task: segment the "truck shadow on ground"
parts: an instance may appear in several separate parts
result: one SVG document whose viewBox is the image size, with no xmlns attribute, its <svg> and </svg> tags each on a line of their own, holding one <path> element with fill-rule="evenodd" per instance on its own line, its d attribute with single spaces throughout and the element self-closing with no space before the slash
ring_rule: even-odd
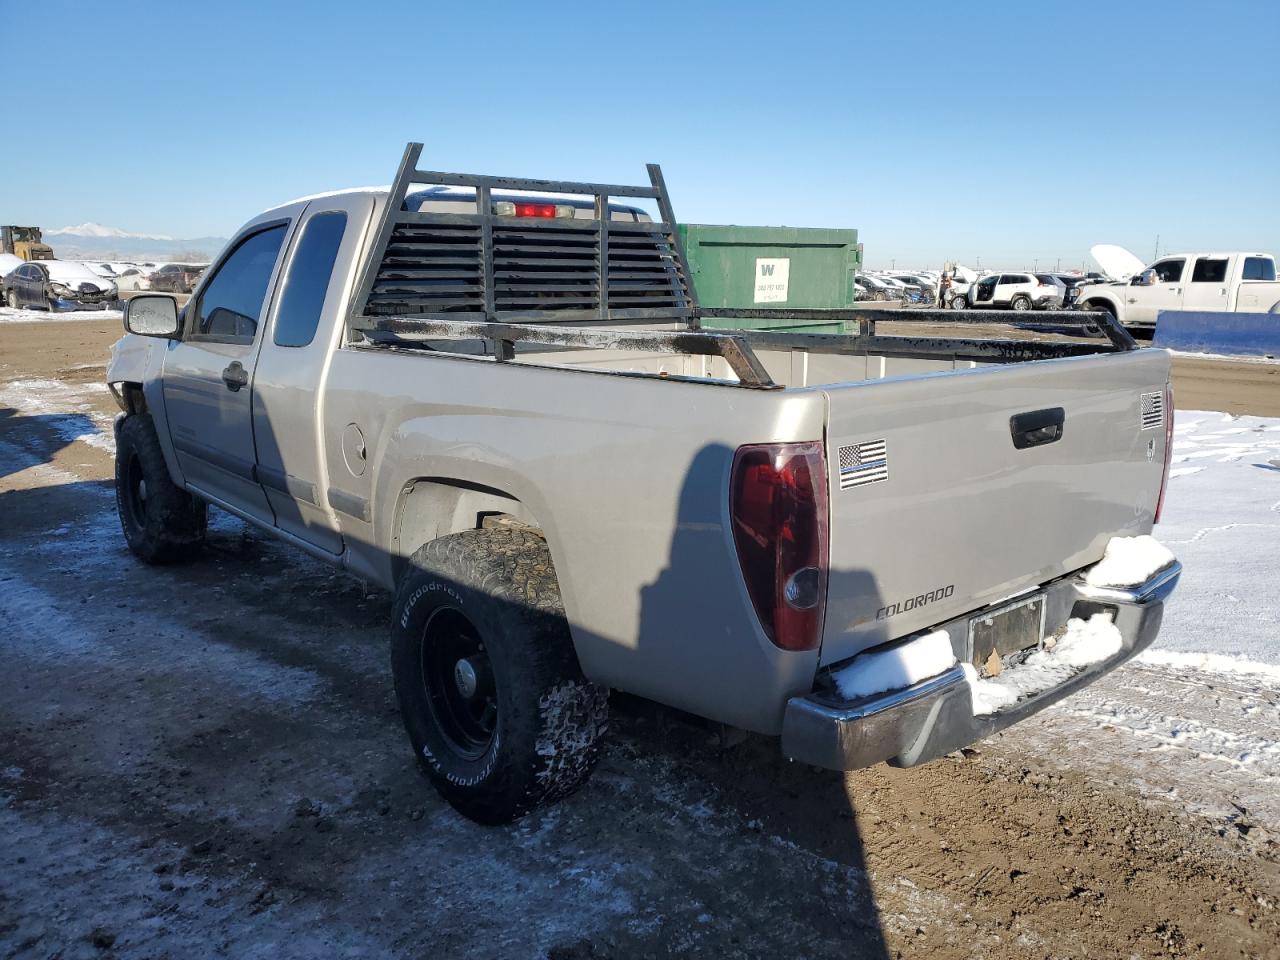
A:
<svg viewBox="0 0 1280 960">
<path fill-rule="evenodd" d="M 737 739 L 741 735 L 646 701 L 614 694 L 614 713 L 625 719 L 619 726 L 641 748 L 661 751 L 679 772 L 676 779 L 710 786 L 717 805 L 742 827 L 815 858 L 822 869 L 839 876 L 847 897 L 814 896 L 807 917 L 816 938 L 847 943 L 850 957 L 888 957 L 856 815 L 856 799 L 847 791 L 844 775 L 793 762 L 782 756 L 778 738 L 751 735 L 730 750 L 716 750 L 715 741 Z M 700 450 L 690 464 L 680 491 L 667 565 L 653 582 L 641 588 L 638 652 L 643 658 L 647 644 L 661 643 L 671 668 L 707 687 L 721 682 L 729 692 L 752 685 L 752 676 L 740 677 L 738 659 L 750 659 L 760 643 L 748 594 L 727 571 L 737 571 L 739 564 L 725 508 L 735 450 L 713 443 Z M 830 570 L 828 595 L 865 598 L 873 610 L 881 605 L 876 579 L 868 570 Z M 720 635 L 693 635 L 681 630 L 690 600 L 725 613 Z M 802 673 L 805 693 L 813 680 L 810 667 Z M 789 678 L 775 677 L 764 679 L 766 685 Z M 748 619 L 731 619 L 744 611 Z"/>
<path fill-rule="evenodd" d="M 130 704 L 113 704 L 114 674 L 72 657 L 56 670 L 64 679 L 47 694 L 80 712 L 93 704 L 102 749 L 80 759 L 87 733 L 77 727 L 49 729 L 7 759 L 26 770 L 59 767 L 66 774 L 22 799 L 45 810 L 56 809 L 134 834 L 146 848 L 157 838 L 189 848 L 180 870 L 234 878 L 245 859 L 260 859 L 260 887 L 245 893 L 289 902 L 334 904 L 344 924 L 361 933 L 381 925 L 357 891 L 407 867 L 399 890 L 376 904 L 418 937 L 420 897 L 463 913 L 491 902 L 493 890 L 468 878 L 463 865 L 477 857 L 547 889 L 551 901 L 516 902 L 480 929 L 444 920 L 452 947 L 436 955 L 486 956 L 483 938 L 546 922 L 546 910 L 560 913 L 547 957 L 586 958 L 685 955 L 752 956 L 798 951 L 805 956 L 887 957 L 858 827 L 842 776 L 786 762 L 773 739 L 756 736 L 725 750 L 715 725 L 635 697 L 615 695 L 614 721 L 596 777 L 581 793 L 507 828 L 478 828 L 455 815 L 419 780 L 399 726 L 386 668 L 386 621 L 391 601 L 215 510 L 206 550 L 189 565 L 147 569 L 128 556 L 113 508 L 110 481 L 89 481 L 9 491 L 0 498 L 0 531 L 27 578 L 72 601 L 127 572 L 127 604 L 97 605 L 100 644 L 123 668 L 143 671 Z M 231 646 L 318 676 L 328 694 L 282 713 L 279 705 L 245 699 L 230 675 L 201 693 L 174 701 L 170 673 L 156 670 L 147 638 L 130 634 L 135 612 L 163 610 L 164 622 L 183 632 L 184 655 L 198 663 Z M 698 520 L 706 487 L 699 479 L 683 499 L 667 569 L 643 594 L 645 609 L 669 603 L 667 592 L 696 574 L 709 538 L 727 542 L 720 524 Z M 605 921 L 578 920 L 575 911 L 591 912 L 591 895 L 572 893 L 584 872 L 600 871 L 624 892 L 632 910 Z M 120 777 L 111 752 L 121 743 L 151 743 L 136 777 Z M 56 449 L 59 431 L 36 418 L 21 418 L 42 452 Z M 288 916 L 275 916 L 258 934 L 279 935 Z M 51 550 L 48 533 L 64 530 L 67 549 Z M 284 805 L 286 828 L 270 828 Z M 362 787 L 344 799 L 352 779 Z"/>
<path fill-rule="evenodd" d="M 99 428 L 90 417 L 79 413 L 56 414 L 24 414 L 13 408 L 0 406 L 0 443 L 20 430 L 23 435 L 22 456 L 0 458 L 0 479 L 42 463 L 51 463 L 57 454 L 78 440 L 99 434 Z"/>
</svg>

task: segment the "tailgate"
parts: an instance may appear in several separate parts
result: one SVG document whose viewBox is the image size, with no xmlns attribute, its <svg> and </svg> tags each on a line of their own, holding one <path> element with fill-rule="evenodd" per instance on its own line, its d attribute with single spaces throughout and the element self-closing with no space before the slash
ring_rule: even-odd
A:
<svg viewBox="0 0 1280 960">
<path fill-rule="evenodd" d="M 956 372 L 828 387 L 829 520 L 830 573 L 821 663 L 837 662 L 876 644 L 918 631 L 1098 561 L 1110 537 L 1150 532 L 1160 487 L 1164 456 L 1164 393 L 1170 365 L 1167 350 L 1142 349 L 1134 352 L 984 367 Z M 1060 438 L 1046 441 L 1054 429 L 1014 441 L 1013 417 L 1023 431 L 1054 420 L 1061 407 Z"/>
</svg>

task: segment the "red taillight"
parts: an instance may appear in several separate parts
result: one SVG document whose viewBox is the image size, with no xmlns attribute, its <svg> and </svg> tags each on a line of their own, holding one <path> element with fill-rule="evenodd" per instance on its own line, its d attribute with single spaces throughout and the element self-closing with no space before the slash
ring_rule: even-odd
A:
<svg viewBox="0 0 1280 960">
<path fill-rule="evenodd" d="M 515 206 L 515 216 L 520 217 L 552 218 L 556 217 L 556 206 L 552 204 L 517 202 Z"/>
<path fill-rule="evenodd" d="M 1165 438 L 1164 463 L 1161 485 L 1153 522 L 1159 524 L 1168 483 L 1173 443 L 1174 413 L 1173 393 L 1171 383 L 1166 383 L 1164 392 Z"/>
<path fill-rule="evenodd" d="M 818 442 L 747 445 L 736 450 L 731 479 L 730 514 L 739 562 L 756 614 L 767 636 L 779 648 L 792 651 L 816 649 L 820 642 L 826 596 L 828 567 L 827 546 L 828 501 L 823 446 Z"/>
</svg>

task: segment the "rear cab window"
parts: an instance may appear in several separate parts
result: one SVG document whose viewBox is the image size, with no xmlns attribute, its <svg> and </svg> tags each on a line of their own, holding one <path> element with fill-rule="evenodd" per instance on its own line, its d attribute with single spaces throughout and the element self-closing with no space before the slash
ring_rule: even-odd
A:
<svg viewBox="0 0 1280 960">
<path fill-rule="evenodd" d="M 1274 260 L 1270 257 L 1253 256 L 1245 258 L 1242 279 L 1247 280 L 1276 281 L 1276 269 Z"/>
<path fill-rule="evenodd" d="M 314 339 L 334 266 L 347 224 L 347 214 L 339 210 L 314 214 L 306 223 L 289 266 L 274 327 L 273 341 L 277 346 L 302 347 L 309 345 Z"/>
</svg>

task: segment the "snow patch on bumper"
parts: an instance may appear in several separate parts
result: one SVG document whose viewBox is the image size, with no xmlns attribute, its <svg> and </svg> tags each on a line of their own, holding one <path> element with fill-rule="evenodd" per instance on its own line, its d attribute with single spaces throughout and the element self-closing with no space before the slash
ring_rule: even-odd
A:
<svg viewBox="0 0 1280 960">
<path fill-rule="evenodd" d="M 1127 587 L 1144 583 L 1154 574 L 1175 562 L 1175 555 L 1151 535 L 1142 535 L 1133 537 L 1114 537 L 1108 542 L 1103 558 L 1086 573 L 1084 581 L 1092 587 Z"/>
<path fill-rule="evenodd" d="M 898 646 L 859 655 L 847 666 L 834 673 L 832 678 L 842 696 L 853 699 L 907 687 L 942 673 L 957 663 L 949 634 L 943 629 L 913 638 Z"/>
<path fill-rule="evenodd" d="M 1034 652 L 1021 663 L 1006 669 L 996 678 L 980 678 L 971 663 L 962 665 L 970 692 L 974 716 L 987 715 L 1064 683 L 1083 667 L 1106 660 L 1121 651 L 1124 639 L 1109 613 L 1096 613 L 1087 620 L 1075 618 L 1068 620 L 1064 634 L 1059 638 L 1046 638 L 1045 647 Z"/>
</svg>

